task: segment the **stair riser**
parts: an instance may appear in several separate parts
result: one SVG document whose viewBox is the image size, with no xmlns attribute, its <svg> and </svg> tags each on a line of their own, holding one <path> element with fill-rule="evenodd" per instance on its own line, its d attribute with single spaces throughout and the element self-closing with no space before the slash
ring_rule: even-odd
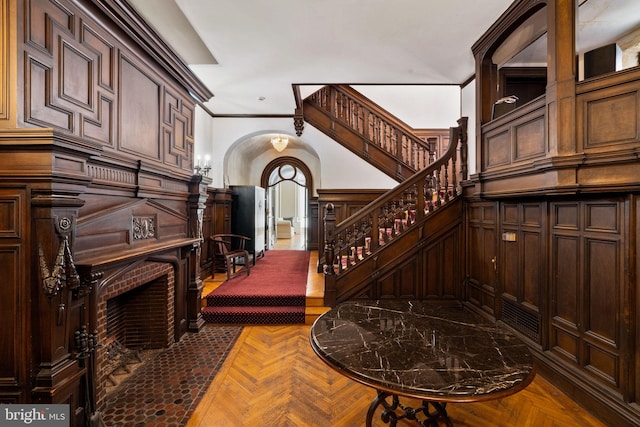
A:
<svg viewBox="0 0 640 427">
<path fill-rule="evenodd" d="M 203 317 L 206 322 L 210 323 L 233 324 L 305 324 L 305 316 L 304 312 L 298 313 L 207 313 L 203 312 Z"/>
<path fill-rule="evenodd" d="M 298 306 L 305 307 L 305 296 L 267 296 L 245 297 L 238 296 L 228 297 L 223 297 L 215 296 L 206 298 L 208 307 L 223 307 L 246 306 Z"/>
</svg>

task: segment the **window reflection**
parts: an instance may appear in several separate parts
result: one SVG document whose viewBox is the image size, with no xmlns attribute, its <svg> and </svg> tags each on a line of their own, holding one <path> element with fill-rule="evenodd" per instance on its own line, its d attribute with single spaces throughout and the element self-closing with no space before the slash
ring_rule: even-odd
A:
<svg viewBox="0 0 640 427">
<path fill-rule="evenodd" d="M 640 2 L 636 0 L 580 0 L 578 12 L 578 26 L 576 34 L 576 49 L 579 63 L 578 72 L 580 80 L 622 70 L 639 65 L 638 53 L 640 52 Z"/>
</svg>

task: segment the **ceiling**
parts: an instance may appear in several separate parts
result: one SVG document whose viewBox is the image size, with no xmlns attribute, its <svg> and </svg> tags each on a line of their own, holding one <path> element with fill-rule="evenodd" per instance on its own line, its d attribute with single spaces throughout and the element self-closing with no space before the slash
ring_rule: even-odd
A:
<svg viewBox="0 0 640 427">
<path fill-rule="evenodd" d="M 193 70 L 215 96 L 205 104 L 215 115 L 291 115 L 296 107 L 292 85 L 303 85 L 303 97 L 318 85 L 332 83 L 369 84 L 461 84 L 474 74 L 474 61 L 470 48 L 514 0 L 482 0 L 482 6 L 468 10 L 475 3 L 466 0 L 214 0 L 127 0 Z M 587 4 L 601 4 L 600 11 L 606 11 L 627 3 L 639 13 L 628 13 L 637 24 L 640 13 L 638 0 L 588 0 Z M 602 36 L 614 26 L 602 12 L 589 18 L 598 25 L 598 34 Z"/>
</svg>

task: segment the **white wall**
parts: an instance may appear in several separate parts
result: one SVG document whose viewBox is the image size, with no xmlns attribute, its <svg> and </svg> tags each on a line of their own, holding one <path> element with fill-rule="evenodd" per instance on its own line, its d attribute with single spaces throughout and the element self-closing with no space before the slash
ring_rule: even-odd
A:
<svg viewBox="0 0 640 427">
<path fill-rule="evenodd" d="M 456 85 L 401 85 L 389 86 L 367 85 L 353 85 L 352 87 L 415 129 L 434 128 L 448 128 L 456 125 L 460 115 L 460 87 Z"/>
<path fill-rule="evenodd" d="M 213 118 L 197 107 L 195 129 L 195 155 L 210 155 L 212 169 L 209 175 L 212 179 L 212 186 L 220 188 L 229 185 L 258 185 L 263 171 L 267 164 L 279 156 L 283 155 L 296 157 L 305 163 L 312 172 L 315 191 L 319 188 L 332 189 L 387 189 L 398 185 L 396 181 L 376 169 L 307 123 L 301 137 L 296 137 L 292 118 Z M 355 86 L 353 87 L 414 128 L 446 128 L 456 125 L 456 121 L 461 115 L 461 94 L 458 86 L 431 86 L 427 85 L 413 86 L 395 85 L 390 87 L 376 86 Z M 280 155 L 269 144 L 270 134 L 284 134 L 290 137 L 290 146 Z"/>
</svg>

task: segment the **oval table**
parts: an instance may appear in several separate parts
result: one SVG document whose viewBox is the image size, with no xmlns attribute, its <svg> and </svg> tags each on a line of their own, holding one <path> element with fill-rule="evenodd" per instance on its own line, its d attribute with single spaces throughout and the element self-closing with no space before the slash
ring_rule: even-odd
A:
<svg viewBox="0 0 640 427">
<path fill-rule="evenodd" d="M 447 402 L 475 402 L 505 397 L 524 389 L 533 379 L 535 372 L 532 356 L 526 344 L 510 332 L 481 318 L 458 303 L 405 301 L 343 302 L 319 317 L 310 329 L 310 342 L 315 353 L 332 368 L 343 375 L 377 390 L 377 395 L 367 411 L 366 426 L 371 427 L 374 413 L 379 406 L 383 406 L 382 421 L 394 427 L 399 419 L 413 420 L 423 426 L 453 425 L 446 412 Z M 417 409 L 400 404 L 400 396 L 422 400 L 422 406 Z"/>
</svg>

